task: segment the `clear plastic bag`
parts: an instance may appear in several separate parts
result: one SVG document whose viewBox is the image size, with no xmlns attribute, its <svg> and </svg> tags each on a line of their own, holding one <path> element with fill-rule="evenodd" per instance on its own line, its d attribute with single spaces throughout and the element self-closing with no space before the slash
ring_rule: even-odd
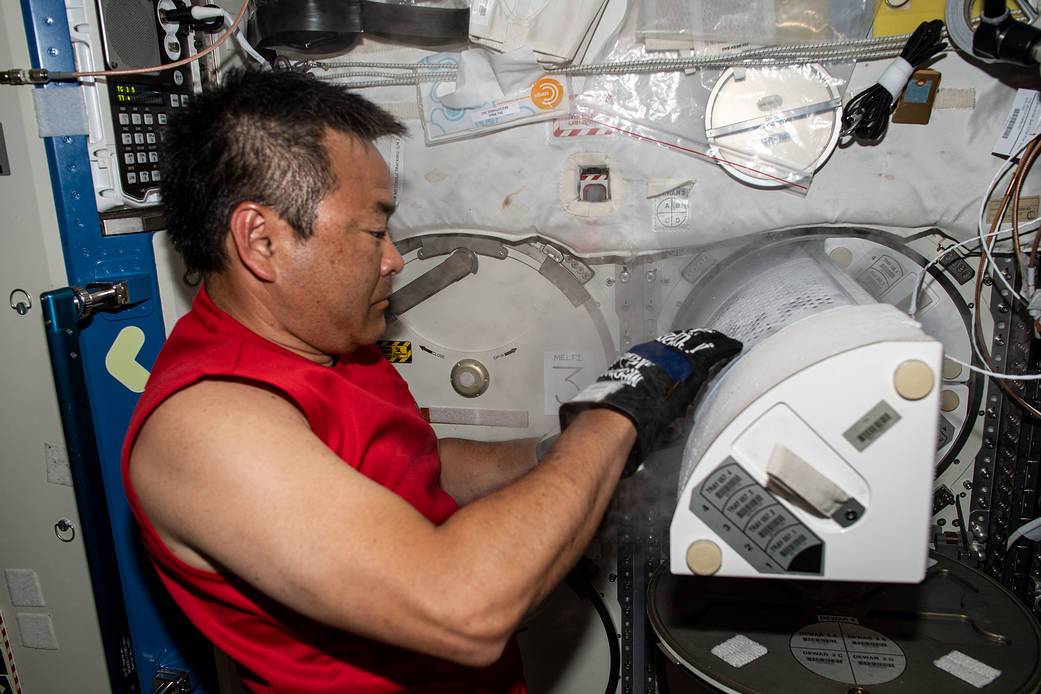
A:
<svg viewBox="0 0 1041 694">
<path fill-rule="evenodd" d="M 731 0 L 640 0 L 636 34 L 641 41 L 668 42 L 674 47 L 699 41 L 769 45 L 839 41 L 867 36 L 880 0 L 746 0 L 742 3 Z"/>
<path fill-rule="evenodd" d="M 742 183 L 765 188 L 782 188 L 803 196 L 808 190 L 814 171 L 829 157 L 840 132 L 841 97 L 847 81 L 833 73 L 849 74 L 848 65 L 835 72 L 815 64 L 782 67 L 708 70 L 687 74 L 679 71 L 647 73 L 607 74 L 587 79 L 575 101 L 575 110 L 583 117 L 638 138 L 718 163 Z M 599 62 L 616 63 L 647 59 L 648 53 L 634 31 L 638 11 L 633 6 L 612 47 Z"/>
<path fill-rule="evenodd" d="M 783 171 L 814 172 L 823 164 L 835 147 L 841 131 L 840 112 L 842 104 L 840 83 L 818 63 L 782 67 L 734 68 L 726 70 L 716 79 L 707 104 L 705 116 L 706 136 L 711 152 L 721 157 L 721 165 L 736 178 L 751 185 L 770 186 L 777 172 L 761 170 L 765 164 Z"/>
<path fill-rule="evenodd" d="M 417 87 L 417 99 L 424 127 L 425 140 L 428 145 L 479 136 L 514 126 L 568 116 L 571 93 L 570 80 L 564 76 L 544 74 L 540 71 L 528 81 L 518 81 L 515 89 L 499 98 L 490 98 L 482 103 L 466 108 L 453 108 L 442 101 L 444 96 L 453 92 L 459 86 L 453 81 L 418 82 Z M 460 53 L 441 53 L 425 56 L 419 64 L 434 70 L 447 65 L 457 66 L 460 61 Z"/>
<path fill-rule="evenodd" d="M 468 0 L 371 0 L 369 1 L 383 4 L 413 6 L 455 10 L 456 9 L 467 9 L 471 6 Z"/>
</svg>

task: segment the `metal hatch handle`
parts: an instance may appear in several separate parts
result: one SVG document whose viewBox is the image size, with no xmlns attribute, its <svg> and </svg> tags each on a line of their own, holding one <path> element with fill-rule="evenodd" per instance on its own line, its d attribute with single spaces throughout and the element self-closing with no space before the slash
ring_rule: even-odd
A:
<svg viewBox="0 0 1041 694">
<path fill-rule="evenodd" d="M 478 259 L 474 251 L 464 248 L 457 248 L 440 264 L 393 293 L 390 297 L 389 313 L 395 316 L 400 315 L 454 283 L 471 274 L 476 274 L 478 269 Z"/>
</svg>

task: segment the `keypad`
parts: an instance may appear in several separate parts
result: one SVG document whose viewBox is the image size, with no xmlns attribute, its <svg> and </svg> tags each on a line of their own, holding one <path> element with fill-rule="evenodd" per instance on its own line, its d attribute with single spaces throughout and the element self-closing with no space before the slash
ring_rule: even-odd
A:
<svg viewBox="0 0 1041 694">
<path fill-rule="evenodd" d="M 123 83 L 111 85 L 110 93 L 120 178 L 124 194 L 129 197 L 144 200 L 149 190 L 154 189 L 160 180 L 158 147 L 162 142 L 169 115 L 190 103 L 190 93 L 180 91 L 188 88 L 187 83 L 173 91 L 169 85 L 161 85 Z"/>
</svg>

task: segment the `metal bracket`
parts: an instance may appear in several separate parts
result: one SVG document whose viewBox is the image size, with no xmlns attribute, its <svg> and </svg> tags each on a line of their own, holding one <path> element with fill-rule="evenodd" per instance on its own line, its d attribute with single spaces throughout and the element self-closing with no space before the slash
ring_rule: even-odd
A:
<svg viewBox="0 0 1041 694">
<path fill-rule="evenodd" d="M 101 310 L 122 308 L 143 301 L 151 296 L 148 278 L 144 274 L 113 282 L 97 282 L 87 284 L 85 288 L 74 286 L 69 287 L 73 295 L 72 300 L 77 316 L 81 320 Z"/>
<path fill-rule="evenodd" d="M 152 694 L 191 694 L 192 689 L 188 672 L 165 668 L 161 668 L 153 675 L 152 682 Z"/>
<path fill-rule="evenodd" d="M 104 308 L 118 308 L 129 303 L 126 282 L 117 282 L 115 283 L 93 283 L 84 288 L 73 286 L 69 288 L 74 292 L 73 301 L 79 318 L 83 319 Z"/>
</svg>

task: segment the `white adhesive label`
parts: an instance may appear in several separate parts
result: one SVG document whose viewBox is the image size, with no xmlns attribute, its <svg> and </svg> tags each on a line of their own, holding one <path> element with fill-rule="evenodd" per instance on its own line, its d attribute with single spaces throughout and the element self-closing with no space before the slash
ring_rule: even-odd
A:
<svg viewBox="0 0 1041 694">
<path fill-rule="evenodd" d="M 475 109 L 474 118 L 474 127 L 481 127 L 497 124 L 505 120 L 514 118 L 522 112 L 520 101 L 510 101 L 505 103 L 496 103 L 495 105 L 483 108 Z"/>
<path fill-rule="evenodd" d="M 790 646 L 793 654 L 804 667 L 821 676 L 840 682 L 858 685 L 876 685 L 894 680 L 902 674 L 906 666 L 906 658 L 901 648 L 889 638 L 878 632 L 860 625 L 843 622 L 821 622 L 802 628 L 791 637 Z"/>
<path fill-rule="evenodd" d="M 473 0 L 471 7 L 470 18 L 470 25 L 485 27 L 491 23 L 491 18 L 495 8 L 495 0 Z"/>
<path fill-rule="evenodd" d="M 589 355 L 582 352 L 560 352 L 544 352 L 544 414 L 551 416 L 556 415 L 561 404 L 574 398 L 585 386 L 594 381 L 597 375 L 591 372 Z"/>
<path fill-rule="evenodd" d="M 551 134 L 554 138 L 579 137 L 613 135 L 615 131 L 585 117 L 575 114 L 571 114 L 566 117 L 554 119 Z"/>
<path fill-rule="evenodd" d="M 762 656 L 768 652 L 766 647 L 743 635 L 737 635 L 711 649 L 711 653 L 733 667 L 738 668 L 742 667 Z"/>
<path fill-rule="evenodd" d="M 1001 671 L 987 665 L 967 655 L 955 650 L 936 660 L 934 664 L 939 668 L 977 688 L 981 688 L 990 684 L 1000 675 Z"/>
<path fill-rule="evenodd" d="M 1036 90 L 1019 89 L 999 137 L 992 150 L 994 154 L 1001 156 L 1010 156 L 1021 149 L 1041 131 L 1041 98 Z"/>
<path fill-rule="evenodd" d="M 690 201 L 692 186 L 682 186 L 657 197 L 652 200 L 653 207 L 652 228 L 655 232 L 670 232 L 683 231 L 690 228 Z"/>
</svg>

